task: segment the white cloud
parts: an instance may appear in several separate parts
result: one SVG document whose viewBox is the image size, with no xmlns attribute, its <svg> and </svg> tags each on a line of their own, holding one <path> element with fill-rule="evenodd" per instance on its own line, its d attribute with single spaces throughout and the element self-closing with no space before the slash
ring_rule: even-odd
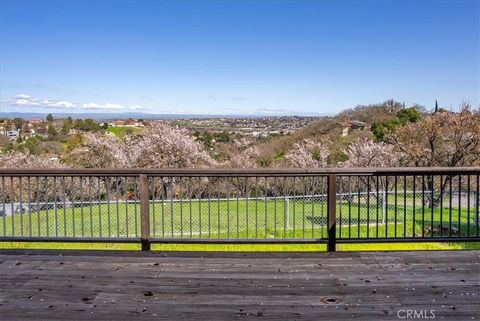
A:
<svg viewBox="0 0 480 321">
<path fill-rule="evenodd" d="M 24 106 L 39 106 L 40 104 L 37 100 L 28 95 L 24 94 L 18 94 L 10 99 L 10 103 L 15 106 L 23 107 Z"/>
<path fill-rule="evenodd" d="M 30 99 L 20 98 L 22 99 L 18 99 L 14 100 L 12 104 L 18 106 L 40 106 L 40 103 L 35 100 L 31 99 Z"/>
<path fill-rule="evenodd" d="M 32 107 L 54 109 L 72 109 L 77 108 L 77 104 L 64 100 L 55 100 L 47 99 L 39 100 L 29 95 L 25 94 L 19 94 L 12 97 L 7 102 L 12 106 L 19 107 Z M 100 103 L 90 102 L 88 103 L 84 103 L 78 106 L 83 109 L 92 110 L 117 111 L 122 110 L 128 111 L 129 110 L 134 111 L 145 110 L 150 109 L 143 106 L 137 104 L 137 105 L 124 106 L 124 105 L 112 103 Z"/>
<path fill-rule="evenodd" d="M 131 105 L 133 106 L 129 106 L 128 109 L 131 110 L 145 110 L 149 109 L 149 108 L 139 105 Z"/>
<path fill-rule="evenodd" d="M 59 101 L 55 103 L 54 102 L 54 106 L 61 108 L 74 108 L 76 107 L 75 104 L 72 103 L 67 101 Z"/>
<path fill-rule="evenodd" d="M 110 103 L 101 104 L 90 102 L 92 103 L 86 103 L 81 106 L 85 109 L 107 110 L 118 110 L 125 109 L 125 107 L 123 105 Z"/>
<path fill-rule="evenodd" d="M 15 96 L 15 98 L 20 99 L 31 99 L 31 96 L 24 94 L 19 94 Z"/>
<path fill-rule="evenodd" d="M 41 102 L 41 106 L 44 107 L 50 108 L 67 109 L 71 109 L 76 107 L 75 104 L 72 103 L 67 101 L 58 101 L 44 100 Z"/>
<path fill-rule="evenodd" d="M 13 106 L 22 107 L 38 107 L 58 109 L 71 109 L 77 107 L 73 103 L 66 101 L 60 101 L 44 99 L 45 100 L 40 101 L 28 95 L 24 94 L 18 94 L 10 99 L 9 103 Z"/>
</svg>

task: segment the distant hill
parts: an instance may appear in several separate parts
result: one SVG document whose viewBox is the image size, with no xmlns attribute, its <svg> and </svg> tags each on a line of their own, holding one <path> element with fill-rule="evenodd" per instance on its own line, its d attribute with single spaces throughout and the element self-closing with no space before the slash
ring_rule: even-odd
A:
<svg viewBox="0 0 480 321">
<path fill-rule="evenodd" d="M 113 120 L 134 118 L 135 119 L 175 119 L 188 118 L 207 117 L 202 115 L 172 114 L 154 114 L 134 112 L 116 113 L 99 113 L 95 112 L 85 113 L 64 113 L 53 112 L 52 115 L 56 118 L 66 118 L 70 116 L 74 119 L 85 119 L 87 118 L 97 120 Z M 4 112 L 0 114 L 0 118 L 12 118 L 35 119 L 45 119 L 48 113 L 41 113 L 19 112 Z M 211 117 L 216 117 L 212 115 Z"/>
<path fill-rule="evenodd" d="M 334 116 L 322 117 L 317 120 L 287 136 L 279 136 L 267 138 L 264 142 L 259 143 L 260 159 L 267 163 L 271 162 L 280 155 L 292 148 L 295 143 L 299 143 L 306 139 L 318 140 L 321 137 L 327 137 L 332 143 L 331 149 L 335 153 L 347 145 L 355 138 L 360 137 L 371 138 L 373 133 L 369 130 L 351 132 L 346 136 L 342 137 L 342 130 L 347 122 L 354 121 L 364 122 L 369 129 L 373 123 L 396 118 L 396 113 L 404 106 L 400 103 L 392 100 L 387 101 L 379 104 L 361 105 L 354 108 L 344 110 Z"/>
<path fill-rule="evenodd" d="M 88 118 L 100 121 L 119 120 L 132 118 L 136 119 L 163 120 L 181 119 L 202 118 L 250 118 L 273 117 L 285 117 L 285 115 L 281 115 L 259 114 L 255 115 L 249 114 L 237 114 L 239 115 L 231 114 L 213 114 L 209 115 L 205 114 L 156 114 L 135 112 L 113 113 L 99 113 L 95 112 L 85 113 L 64 113 L 52 112 L 53 118 L 66 118 L 70 116 L 74 119 L 84 119 Z M 45 119 L 48 113 L 20 112 L 0 112 L 0 118 L 21 118 L 29 120 L 34 119 Z M 323 114 L 303 114 L 296 116 L 303 117 L 309 117 L 307 116 L 318 117 L 323 116 Z"/>
</svg>

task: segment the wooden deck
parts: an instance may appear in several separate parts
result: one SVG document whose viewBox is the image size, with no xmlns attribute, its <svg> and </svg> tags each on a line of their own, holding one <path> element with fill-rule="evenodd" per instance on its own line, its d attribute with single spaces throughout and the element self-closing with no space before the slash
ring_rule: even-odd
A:
<svg viewBox="0 0 480 321">
<path fill-rule="evenodd" d="M 165 320 L 188 319 L 194 320 L 257 319 L 372 320 L 405 320 L 409 309 L 432 318 L 431 309 L 437 320 L 465 320 L 480 319 L 480 251 L 355 252 L 327 253 L 196 253 L 152 253 L 130 252 L 9 251 L 3 250 L 0 254 L 0 320 Z"/>
</svg>

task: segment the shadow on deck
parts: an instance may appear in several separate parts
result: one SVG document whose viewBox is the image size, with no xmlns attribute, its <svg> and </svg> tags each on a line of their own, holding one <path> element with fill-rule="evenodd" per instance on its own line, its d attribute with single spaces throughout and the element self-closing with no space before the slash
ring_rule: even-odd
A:
<svg viewBox="0 0 480 321">
<path fill-rule="evenodd" d="M 0 250 L 0 319 L 5 320 L 173 320 L 180 319 L 203 320 L 248 319 L 255 318 L 276 320 L 280 319 L 367 320 L 396 320 L 407 319 L 407 315 L 432 319 L 451 320 L 468 320 L 480 318 L 480 251 L 353 252 L 328 253 L 171 253 L 50 251 L 14 251 Z"/>
</svg>

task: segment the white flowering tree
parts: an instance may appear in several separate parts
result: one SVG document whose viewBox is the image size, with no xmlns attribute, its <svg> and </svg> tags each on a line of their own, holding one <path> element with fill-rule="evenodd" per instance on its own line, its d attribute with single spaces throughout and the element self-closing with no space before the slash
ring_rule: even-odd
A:
<svg viewBox="0 0 480 321">
<path fill-rule="evenodd" d="M 172 127 L 162 123 L 153 123 L 145 128 L 142 135 L 127 134 L 122 140 L 113 135 L 94 133 L 86 134 L 82 144 L 68 153 L 65 159 L 72 166 L 80 168 L 178 168 L 211 167 L 217 164 L 203 148 L 201 144 L 190 137 L 187 130 Z M 165 196 L 177 193 L 175 184 L 168 178 L 163 178 L 154 181 L 159 193 L 165 193 Z M 110 179 L 106 184 L 112 189 L 114 183 Z M 128 189 L 128 185 L 121 181 L 120 185 Z"/>
<path fill-rule="evenodd" d="M 257 146 L 250 146 L 241 151 L 233 154 L 228 162 L 227 161 L 226 167 L 233 168 L 259 168 L 258 162 L 258 158 L 260 157 L 260 152 Z"/>
<path fill-rule="evenodd" d="M 186 129 L 175 128 L 162 123 L 154 123 L 146 128 L 143 136 L 127 136 L 124 143 L 129 147 L 126 153 L 131 161 L 130 166 L 142 168 L 179 168 L 212 167 L 217 165 L 216 161 L 204 150 L 202 144 L 196 141 L 191 137 Z M 180 193 L 184 193 L 181 188 L 186 189 L 188 184 L 180 184 L 179 179 L 164 177 L 154 181 L 155 193 L 160 197 L 169 197 Z M 189 186 L 188 191 L 194 194 L 203 193 L 206 183 L 203 179 Z"/>
<path fill-rule="evenodd" d="M 409 123 L 403 126 L 398 127 L 395 131 L 386 137 L 386 141 L 394 146 L 394 148 L 402 153 L 402 164 L 408 166 L 435 167 L 446 167 L 469 166 L 480 163 L 480 109 L 472 110 L 470 106 L 464 102 L 459 113 L 451 112 L 437 112 L 426 116 L 414 123 Z"/>
<path fill-rule="evenodd" d="M 82 144 L 71 151 L 66 156 L 65 161 L 74 167 L 83 168 L 164 168 L 206 167 L 213 166 L 217 163 L 203 150 L 202 145 L 189 136 L 187 129 L 179 129 L 160 123 L 154 123 L 149 127 L 145 128 L 143 135 L 126 135 L 124 139 L 119 139 L 113 135 L 97 133 L 89 133 L 85 134 Z"/>
<path fill-rule="evenodd" d="M 130 161 L 127 156 L 128 147 L 125 143 L 113 135 L 106 135 L 99 133 L 86 133 L 82 140 L 82 144 L 69 152 L 64 159 L 66 163 L 67 163 L 73 167 L 82 168 L 123 168 L 130 167 Z"/>
<path fill-rule="evenodd" d="M 330 141 L 324 138 L 318 140 L 304 139 L 302 142 L 294 144 L 292 149 L 287 152 L 279 165 L 283 167 L 292 168 L 323 168 L 328 166 L 328 161 L 330 154 Z M 310 177 L 296 178 L 286 177 L 280 180 L 276 180 L 276 184 L 273 184 L 272 189 L 275 194 L 280 193 L 294 194 L 295 195 L 305 193 L 314 194 L 322 188 L 322 183 L 321 179 Z"/>
<path fill-rule="evenodd" d="M 44 177 L 33 178 L 21 177 L 23 178 L 3 176 L 1 180 L 1 196 L 5 197 L 5 201 L 18 201 L 22 200 L 23 202 L 34 201 L 38 198 L 42 200 L 51 199 L 55 195 L 61 195 L 62 184 L 54 184 L 53 178 L 48 179 Z M 48 158 L 19 152 L 12 152 L 10 153 L 0 154 L 0 168 L 17 169 L 59 169 L 66 168 L 66 166 L 58 162 L 58 160 Z"/>
<path fill-rule="evenodd" d="M 400 155 L 395 150 L 393 146 L 380 142 L 375 142 L 369 139 L 363 138 L 358 138 L 347 147 L 342 150 L 347 159 L 339 164 L 341 167 L 373 167 L 378 168 L 399 166 Z M 342 185 L 347 186 L 351 190 L 374 191 L 379 190 L 379 196 L 375 193 L 370 193 L 371 200 L 379 201 L 383 196 L 382 192 L 387 188 L 391 189 L 395 186 L 390 182 L 391 178 L 385 177 L 371 177 L 359 176 L 357 177 L 342 177 Z M 352 197 L 347 201 L 353 201 Z M 387 186 L 387 179 L 389 183 Z"/>
<path fill-rule="evenodd" d="M 58 160 L 39 156 L 31 154 L 16 152 L 12 152 L 10 153 L 0 153 L 0 168 L 19 169 L 48 169 L 52 168 L 55 169 L 62 168 L 66 168 L 66 166 L 58 162 Z"/>
<path fill-rule="evenodd" d="M 480 165 L 480 109 L 472 109 L 469 104 L 463 103 L 459 112 L 439 111 L 425 116 L 417 122 L 398 127 L 395 131 L 386 137 L 386 141 L 393 145 L 395 150 L 402 154 L 402 165 L 420 167 L 450 167 L 471 166 Z M 461 185 L 465 186 L 466 182 L 461 182 L 458 177 L 447 175 L 436 177 L 427 174 L 423 188 L 434 191 L 434 200 L 427 196 L 431 206 L 435 207 L 440 205 L 442 197 L 451 184 L 456 191 Z"/>
<path fill-rule="evenodd" d="M 363 138 L 359 138 L 354 141 L 346 148 L 342 150 L 343 154 L 347 157 L 347 160 L 341 163 L 340 166 L 345 167 L 393 167 L 398 166 L 399 156 L 392 145 L 388 145 L 382 142 L 375 142 L 369 139 Z"/>
<path fill-rule="evenodd" d="M 301 168 L 322 168 L 328 166 L 328 159 L 330 155 L 329 145 L 329 141 L 325 139 L 321 139 L 317 141 L 309 139 L 305 139 L 300 143 L 295 143 L 290 151 L 286 153 L 283 160 L 282 165 L 286 167 Z"/>
<path fill-rule="evenodd" d="M 196 141 L 191 137 L 186 129 L 175 128 L 162 123 L 153 123 L 151 126 L 146 128 L 143 135 L 135 137 L 127 136 L 125 140 L 125 144 L 128 149 L 125 154 L 129 157 L 130 167 L 151 168 L 175 168 L 210 167 L 216 165 L 216 161 L 210 157 L 208 153 L 203 148 L 202 144 Z"/>
</svg>

